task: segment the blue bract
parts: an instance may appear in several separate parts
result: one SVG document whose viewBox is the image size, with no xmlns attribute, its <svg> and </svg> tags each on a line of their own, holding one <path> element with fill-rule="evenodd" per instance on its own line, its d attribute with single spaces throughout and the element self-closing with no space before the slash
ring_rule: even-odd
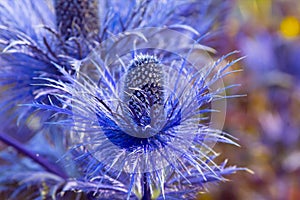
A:
<svg viewBox="0 0 300 200">
<path fill-rule="evenodd" d="M 83 61 L 74 63 L 74 68 L 78 69 L 76 77 L 71 76 L 63 69 L 58 66 L 61 73 L 68 77 L 68 81 L 63 82 L 52 79 L 45 79 L 49 86 L 65 92 L 65 96 L 60 93 L 54 96 L 64 105 L 58 109 L 57 105 L 44 106 L 51 110 L 61 112 L 70 116 L 73 121 L 71 134 L 69 135 L 72 149 L 83 152 L 79 159 L 91 156 L 99 162 L 87 172 L 88 176 L 102 173 L 113 176 L 117 179 L 126 177 L 125 182 L 129 180 L 128 199 L 133 192 L 137 195 L 143 195 L 146 189 L 161 191 L 162 195 L 165 196 L 165 186 L 169 181 L 173 182 L 175 176 L 182 186 L 197 183 L 195 177 L 199 177 L 198 187 L 212 175 L 217 179 L 222 179 L 220 172 L 222 168 L 213 162 L 213 158 L 217 155 L 212 148 L 216 142 L 223 142 L 236 144 L 229 135 L 215 128 L 214 111 L 224 112 L 224 107 L 215 105 L 215 101 L 221 101 L 225 99 L 224 93 L 225 87 L 218 88 L 218 82 L 229 73 L 226 69 L 236 62 L 222 63 L 231 53 L 215 62 L 210 59 L 203 46 L 196 46 L 195 41 L 188 39 L 176 31 L 151 28 L 122 34 L 118 40 L 114 39 L 113 48 L 108 41 Z M 179 41 L 186 41 L 177 46 L 171 46 L 169 42 L 164 46 L 152 40 L 156 38 L 162 39 L 169 34 L 176 35 Z M 180 55 L 182 47 L 193 46 L 187 53 Z M 126 43 L 130 46 L 123 46 L 119 54 L 119 46 Z M 197 66 L 197 63 L 206 63 L 202 66 Z M 172 186 L 166 190 L 172 191 Z M 157 44 L 160 48 L 154 48 Z M 106 51 L 105 47 L 110 47 Z M 173 48 L 173 52 L 169 51 Z"/>
</svg>

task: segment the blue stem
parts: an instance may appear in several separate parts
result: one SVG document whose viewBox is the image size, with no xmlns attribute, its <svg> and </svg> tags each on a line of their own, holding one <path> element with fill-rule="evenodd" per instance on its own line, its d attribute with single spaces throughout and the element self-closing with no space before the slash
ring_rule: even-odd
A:
<svg viewBox="0 0 300 200">
<path fill-rule="evenodd" d="M 0 133 L 0 141 L 1 141 L 5 144 L 14 148 L 20 153 L 30 158 L 41 166 L 47 171 L 56 175 L 64 179 L 67 179 L 67 175 L 65 173 L 58 169 L 58 167 L 48 162 L 47 160 L 40 156 L 38 156 L 34 153 L 25 148 L 22 143 L 19 142 L 15 139 L 6 134 Z"/>
<path fill-rule="evenodd" d="M 147 175 L 148 174 L 144 173 L 143 178 L 143 195 L 142 200 L 151 200 L 151 195 L 150 186 L 147 179 Z"/>
</svg>

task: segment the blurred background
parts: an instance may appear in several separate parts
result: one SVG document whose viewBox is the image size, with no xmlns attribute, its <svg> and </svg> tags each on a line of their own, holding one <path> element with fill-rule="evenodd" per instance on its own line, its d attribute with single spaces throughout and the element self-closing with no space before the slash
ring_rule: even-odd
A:
<svg viewBox="0 0 300 200">
<path fill-rule="evenodd" d="M 230 182 L 222 183 L 217 187 L 209 187 L 209 193 L 199 195 L 199 199 L 258 200 L 300 200 L 300 194 L 300 63 L 300 1 L 296 0 L 236 0 L 231 13 L 226 20 L 224 33 L 220 36 L 221 46 L 216 47 L 220 54 L 235 50 L 240 50 L 240 55 L 248 56 L 235 67 L 244 69 L 242 73 L 231 75 L 227 81 L 243 84 L 238 91 L 231 91 L 235 94 L 247 94 L 247 97 L 232 99 L 228 100 L 227 115 L 224 130 L 229 132 L 239 139 L 240 148 L 227 145 L 216 145 L 217 150 L 222 153 L 220 159 L 229 158 L 229 163 L 247 167 L 254 171 L 254 175 L 246 173 L 238 173 L 230 177 Z"/>
</svg>

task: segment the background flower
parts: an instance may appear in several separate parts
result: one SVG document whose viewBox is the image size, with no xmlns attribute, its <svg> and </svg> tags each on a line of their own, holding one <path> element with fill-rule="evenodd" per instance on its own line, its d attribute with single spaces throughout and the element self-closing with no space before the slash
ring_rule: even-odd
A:
<svg viewBox="0 0 300 200">
<path fill-rule="evenodd" d="M 239 138 L 242 148 L 247 150 L 238 152 L 229 150 L 225 147 L 221 149 L 228 155 L 233 155 L 228 159 L 243 163 L 255 172 L 255 176 L 246 176 L 239 174 L 233 177 L 235 181 L 222 185 L 222 189 L 207 194 L 207 198 L 218 199 L 299 199 L 299 115 L 297 111 L 299 107 L 299 63 L 296 58 L 299 50 L 299 2 L 291 1 L 263 0 L 265 1 L 238 1 L 233 12 L 227 21 L 228 28 L 224 37 L 228 37 L 227 44 L 228 49 L 240 49 L 242 54 L 248 56 L 241 62 L 244 69 L 242 77 L 236 77 L 236 81 L 243 83 L 240 93 L 248 93 L 247 97 L 233 100 L 229 105 L 225 128 L 235 136 Z"/>
</svg>

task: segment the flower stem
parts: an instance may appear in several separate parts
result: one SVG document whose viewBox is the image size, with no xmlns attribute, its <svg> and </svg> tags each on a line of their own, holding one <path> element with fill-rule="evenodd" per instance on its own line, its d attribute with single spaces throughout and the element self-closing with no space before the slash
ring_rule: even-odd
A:
<svg viewBox="0 0 300 200">
<path fill-rule="evenodd" d="M 147 179 L 147 173 L 144 173 L 143 178 L 143 195 L 142 200 L 151 200 L 151 195 L 150 186 Z"/>
<path fill-rule="evenodd" d="M 0 141 L 1 141 L 5 144 L 14 148 L 20 153 L 30 158 L 41 166 L 47 171 L 56 175 L 64 179 L 68 178 L 67 177 L 67 175 L 60 170 L 54 165 L 50 163 L 45 159 L 44 158 L 37 155 L 25 148 L 22 143 L 19 142 L 15 139 L 6 134 L 0 133 Z"/>
</svg>

